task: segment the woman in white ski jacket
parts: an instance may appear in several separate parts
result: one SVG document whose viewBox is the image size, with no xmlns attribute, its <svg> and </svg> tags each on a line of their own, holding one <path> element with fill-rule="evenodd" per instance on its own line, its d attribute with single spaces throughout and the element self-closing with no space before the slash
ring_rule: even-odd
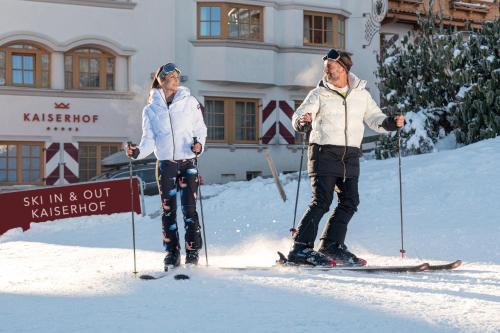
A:
<svg viewBox="0 0 500 333">
<path fill-rule="evenodd" d="M 157 180 L 159 188 L 163 212 L 162 217 L 163 243 L 167 253 L 164 260 L 165 270 L 180 265 L 180 245 L 176 215 L 177 206 L 176 201 L 177 192 L 180 192 L 182 210 L 184 217 L 186 257 L 185 263 L 190 264 L 198 264 L 198 252 L 202 246 L 201 230 L 196 209 L 196 196 L 199 180 L 194 162 L 196 155 L 202 153 L 207 133 L 207 129 L 204 123 L 199 102 L 191 95 L 188 88 L 179 86 L 180 76 L 180 70 L 171 62 L 157 69 L 150 91 L 148 103 L 143 110 L 142 117 L 142 137 L 139 145 L 127 148 L 127 155 L 139 159 L 146 157 L 154 151 L 157 161 Z"/>
<path fill-rule="evenodd" d="M 364 132 L 364 123 L 377 132 L 393 131 L 405 124 L 402 116 L 388 117 L 382 112 L 365 88 L 366 82 L 349 72 L 353 62 L 348 54 L 331 49 L 324 58 L 324 77 L 315 89 L 311 91 L 292 117 L 293 127 L 300 132 L 310 131 L 308 153 L 308 171 L 311 181 L 313 197 L 308 209 L 302 219 L 294 236 L 294 243 L 288 257 L 289 261 L 299 264 L 330 265 L 334 261 L 339 265 L 363 265 L 367 262 L 348 251 L 344 243 L 347 231 L 347 226 L 359 204 L 358 184 L 359 172 L 359 158 L 361 154 L 361 144 Z M 325 226 L 318 252 L 313 250 L 319 223 L 323 215 L 329 211 L 335 188 L 338 194 L 338 205 Z"/>
</svg>

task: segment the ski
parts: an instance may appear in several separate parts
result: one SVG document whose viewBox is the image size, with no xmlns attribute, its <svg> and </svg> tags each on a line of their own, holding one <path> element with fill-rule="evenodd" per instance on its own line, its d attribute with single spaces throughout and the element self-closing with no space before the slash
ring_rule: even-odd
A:
<svg viewBox="0 0 500 333">
<path fill-rule="evenodd" d="M 427 263 L 422 263 L 417 265 L 409 265 L 387 266 L 343 266 L 321 267 L 309 266 L 297 265 L 285 264 L 280 267 L 290 267 L 294 268 L 296 267 L 300 270 L 327 271 L 353 271 L 367 273 L 373 273 L 386 272 L 393 273 L 416 272 L 422 272 L 427 270 L 431 266 Z"/>
<path fill-rule="evenodd" d="M 462 261 L 461 260 L 457 260 L 446 264 L 433 265 L 429 265 L 428 271 L 449 270 L 452 270 L 457 268 L 461 266 L 462 265 Z"/>
<path fill-rule="evenodd" d="M 144 274 L 139 275 L 140 280 L 156 280 L 161 279 L 170 275 L 171 275 L 171 271 L 172 271 L 177 268 L 171 268 L 167 271 L 155 272 Z M 191 278 L 187 274 L 183 274 L 176 274 L 172 277 L 176 280 L 186 280 Z"/>
<path fill-rule="evenodd" d="M 424 271 L 428 269 L 430 265 L 428 263 L 424 263 L 416 265 L 389 266 L 366 266 L 362 265 L 354 266 L 320 266 L 322 267 L 314 266 L 296 265 L 289 262 L 286 256 L 282 253 L 278 251 L 279 258 L 276 264 L 277 266 L 290 267 L 298 267 L 307 269 L 324 270 L 343 270 L 363 272 L 367 273 L 384 272 L 392 272 L 396 273 L 407 272 L 419 272 Z"/>
<path fill-rule="evenodd" d="M 461 265 L 462 261 L 458 260 L 446 264 L 432 265 L 428 263 L 423 263 L 415 265 L 378 266 L 323 266 L 301 265 L 290 263 L 282 253 L 278 252 L 280 258 L 275 265 L 266 267 L 253 266 L 243 267 L 220 267 L 220 269 L 227 270 L 252 271 L 250 270 L 265 271 L 279 269 L 288 269 L 300 271 L 324 271 L 328 272 L 339 271 L 353 271 L 367 273 L 381 273 L 385 272 L 390 273 L 408 273 L 427 272 L 445 270 L 451 270 L 457 268 Z"/>
<path fill-rule="evenodd" d="M 168 272 L 157 272 L 159 273 L 143 274 L 138 277 L 142 280 L 157 280 L 165 277 L 169 275 Z M 177 274 L 172 277 L 176 280 L 187 280 L 191 278 L 188 275 L 184 274 Z"/>
<path fill-rule="evenodd" d="M 168 272 L 156 272 L 158 273 L 143 274 L 139 276 L 140 279 L 145 280 L 155 280 L 163 278 L 167 276 L 168 274 Z"/>
<path fill-rule="evenodd" d="M 351 271 L 367 273 L 408 273 L 427 272 L 453 270 L 461 266 L 462 262 L 460 259 L 446 264 L 431 265 L 428 263 L 423 263 L 415 265 L 380 266 L 320 266 L 300 265 L 292 264 L 280 258 L 274 266 L 257 266 L 235 267 L 213 267 L 221 270 L 242 271 L 269 271 L 278 269 L 296 271 L 322 271 L 326 272 L 343 271 Z M 139 278 L 143 280 L 158 280 L 170 275 L 170 271 L 165 272 L 156 272 L 140 275 Z M 189 275 L 183 274 L 177 274 L 172 277 L 177 280 L 183 280 L 190 279 Z"/>
<path fill-rule="evenodd" d="M 424 272 L 441 271 L 452 270 L 457 268 L 461 266 L 462 262 L 461 260 L 457 260 L 452 262 L 444 264 L 433 265 L 428 263 L 424 263 L 416 265 L 387 266 L 343 266 L 321 267 L 314 266 L 292 265 L 291 264 L 277 265 L 279 267 L 296 267 L 302 270 L 323 270 L 327 271 L 336 270 L 342 270 L 366 272 L 392 272 L 396 273 L 409 272 Z"/>
<path fill-rule="evenodd" d="M 390 266 L 330 266 L 332 267 L 324 266 L 294 265 L 290 264 L 278 264 L 273 266 L 263 267 L 219 267 L 219 269 L 225 270 L 248 271 L 256 270 L 257 271 L 269 271 L 278 269 L 302 271 L 322 271 L 326 272 L 343 271 L 353 271 L 367 273 L 390 272 L 396 273 L 411 272 L 424 272 L 431 266 L 427 263 L 423 263 L 416 265 Z"/>
</svg>

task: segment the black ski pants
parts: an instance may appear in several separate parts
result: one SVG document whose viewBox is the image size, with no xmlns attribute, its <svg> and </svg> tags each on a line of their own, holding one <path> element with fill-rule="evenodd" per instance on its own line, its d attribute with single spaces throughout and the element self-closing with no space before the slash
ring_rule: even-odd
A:
<svg viewBox="0 0 500 333">
<path fill-rule="evenodd" d="M 156 175 L 159 188 L 163 213 L 162 218 L 163 241 L 166 251 L 179 250 L 180 246 L 178 228 L 176 219 L 177 211 L 177 193 L 180 193 L 182 212 L 184 217 L 185 239 L 185 244 L 186 250 L 199 250 L 202 246 L 201 230 L 196 209 L 196 203 L 198 184 L 199 181 L 196 169 L 194 165 L 194 160 L 189 159 L 187 160 L 177 161 L 163 160 L 157 162 Z"/>
<path fill-rule="evenodd" d="M 311 176 L 312 196 L 312 200 L 308 208 L 300 222 L 294 238 L 295 242 L 306 244 L 313 248 L 318 229 L 318 226 L 323 215 L 328 212 L 333 199 L 335 188 L 337 188 L 338 204 L 336 208 L 325 226 L 321 239 L 327 243 L 334 242 L 344 244 L 347 231 L 347 225 L 356 211 L 359 204 L 358 181 L 358 177 L 345 178 L 336 176 Z"/>
</svg>

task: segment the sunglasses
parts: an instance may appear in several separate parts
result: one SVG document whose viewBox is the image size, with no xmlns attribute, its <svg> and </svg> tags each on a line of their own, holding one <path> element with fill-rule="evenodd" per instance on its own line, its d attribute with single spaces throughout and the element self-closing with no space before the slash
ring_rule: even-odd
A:
<svg viewBox="0 0 500 333">
<path fill-rule="evenodd" d="M 323 57 L 323 61 L 324 60 L 330 59 L 336 61 L 340 59 L 340 55 L 335 49 L 331 49 L 326 56 Z"/>
<path fill-rule="evenodd" d="M 177 68 L 175 64 L 171 63 L 167 63 L 161 67 L 161 69 L 158 74 L 158 78 L 162 80 L 167 76 L 175 71 L 176 72 L 179 74 L 182 72 Z"/>
</svg>

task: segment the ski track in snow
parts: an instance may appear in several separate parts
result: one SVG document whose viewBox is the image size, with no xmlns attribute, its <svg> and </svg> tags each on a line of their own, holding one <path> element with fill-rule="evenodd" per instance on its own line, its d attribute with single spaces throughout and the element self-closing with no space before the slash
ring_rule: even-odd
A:
<svg viewBox="0 0 500 333">
<path fill-rule="evenodd" d="M 424 261 L 439 263 L 461 258 L 465 263 L 456 271 L 394 274 L 389 273 L 331 272 L 280 270 L 256 271 L 234 271 L 217 269 L 222 266 L 271 266 L 277 257 L 276 250 L 287 252 L 290 242 L 288 235 L 297 181 L 293 177 L 285 178 L 284 188 L 290 200 L 281 203 L 272 179 L 265 179 L 204 187 L 204 193 L 213 196 L 204 202 L 210 267 L 180 268 L 177 272 L 189 274 L 190 281 L 177 281 L 169 276 L 156 281 L 141 281 L 132 274 L 133 265 L 130 214 L 85 217 L 35 224 L 26 232 L 11 230 L 0 237 L 0 332 L 151 332 L 164 331 L 187 332 L 319 332 L 324 330 L 343 332 L 500 332 L 500 260 L 498 199 L 500 195 L 500 137 L 460 149 L 403 158 L 406 260 L 399 259 L 399 190 L 397 178 L 397 159 L 363 162 L 360 185 L 361 205 L 351 224 L 347 241 L 353 251 L 376 265 L 416 264 Z M 140 273 L 159 271 L 162 265 L 160 218 L 136 217 L 137 267 Z M 307 180 L 301 190 L 298 214 L 304 213 L 310 194 Z M 155 212 L 159 204 L 157 197 L 147 197 L 147 213 Z"/>
</svg>

